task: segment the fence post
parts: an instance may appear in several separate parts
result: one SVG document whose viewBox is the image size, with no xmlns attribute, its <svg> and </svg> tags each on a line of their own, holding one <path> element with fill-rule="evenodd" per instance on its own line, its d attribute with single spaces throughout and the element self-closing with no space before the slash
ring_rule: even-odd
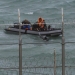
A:
<svg viewBox="0 0 75 75">
<path fill-rule="evenodd" d="M 18 12 L 19 24 L 19 75 L 22 75 L 22 43 L 21 34 L 21 30 L 20 17 L 20 10 L 18 8 Z"/>
<path fill-rule="evenodd" d="M 63 7 L 62 9 L 62 75 L 65 75 L 65 41 L 63 29 L 64 25 L 63 16 Z"/>
<path fill-rule="evenodd" d="M 54 52 L 54 75 L 56 75 L 56 58 L 55 49 Z"/>
</svg>

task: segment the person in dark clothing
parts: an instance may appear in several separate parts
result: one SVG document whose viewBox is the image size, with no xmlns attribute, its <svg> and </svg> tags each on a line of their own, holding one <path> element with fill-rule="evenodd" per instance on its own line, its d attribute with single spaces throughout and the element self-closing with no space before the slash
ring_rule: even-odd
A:
<svg viewBox="0 0 75 75">
<path fill-rule="evenodd" d="M 38 31 L 39 27 L 37 23 L 37 22 L 32 25 L 32 30 L 37 31 Z"/>
<path fill-rule="evenodd" d="M 48 28 L 48 30 L 51 30 L 51 25 L 49 25 Z"/>
<path fill-rule="evenodd" d="M 47 30 L 47 26 L 45 20 L 43 18 L 43 22 L 44 26 L 43 30 Z"/>
</svg>

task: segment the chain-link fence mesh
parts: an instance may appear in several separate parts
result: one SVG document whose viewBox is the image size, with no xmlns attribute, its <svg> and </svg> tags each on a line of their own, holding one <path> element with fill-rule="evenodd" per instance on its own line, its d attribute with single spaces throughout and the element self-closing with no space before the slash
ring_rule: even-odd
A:
<svg viewBox="0 0 75 75">
<path fill-rule="evenodd" d="M 55 59 L 56 66 L 55 71 L 56 69 L 56 75 L 62 75 L 62 46 L 61 37 L 55 37 L 57 38 L 52 37 L 50 37 L 50 41 L 48 42 L 37 41 L 37 38 L 35 37 L 31 38 L 34 39 L 34 43 L 33 41 L 26 41 L 24 35 L 22 38 L 22 74 L 25 75 L 54 75 L 54 49 L 55 51 L 56 57 L 55 55 L 56 61 Z M 0 57 L 0 74 L 3 75 L 19 75 L 19 52 L 18 41 L 19 40 L 15 41 L 16 39 L 12 37 L 10 39 L 14 41 L 12 42 L 13 41 L 8 41 L 9 39 L 7 36 L 6 39 L 2 39 L 1 44 L 0 42 L 1 50 L 0 48 L 1 52 L 0 56 L 1 55 L 3 57 Z M 74 75 L 75 73 L 75 64 L 74 66 L 75 62 L 75 52 L 74 54 L 75 46 L 75 38 L 74 34 L 75 32 L 74 27 L 75 29 L 75 18 L 69 18 L 71 19 L 66 18 L 68 19 L 64 19 L 64 29 L 65 45 L 65 75 Z M 59 18 L 55 19 L 46 20 L 48 25 L 49 25 L 53 26 L 51 27 L 62 28 L 62 26 L 61 19 L 57 19 Z M 1 24 L 9 25 L 11 24 L 6 24 L 10 22 L 3 22 L 5 21 L 1 22 L 0 26 L 2 30 L 4 29 L 4 25 L 2 26 L 3 25 Z M 34 52 L 34 55 L 30 56 L 31 55 L 25 53 L 30 51 L 27 50 L 30 50 L 31 49 L 30 53 L 33 54 Z M 42 50 L 46 52 L 44 53 L 42 53 Z M 7 40 L 6 42 L 2 42 L 5 40 Z M 14 36 L 17 38 L 18 38 L 18 36 Z M 37 50 L 36 48 L 36 46 L 38 46 Z M 44 49 L 41 47 L 45 47 L 45 48 Z M 4 55 L 7 55 L 5 58 Z M 8 54 L 7 52 L 6 50 L 8 50 Z M 47 48 L 45 46 L 47 45 Z M 25 56 L 29 55 L 28 56 L 28 57 Z M 41 46 L 40 48 L 38 47 Z M 37 51 L 35 52 L 36 49 Z M 40 52 L 41 49 L 41 54 Z M 54 40 L 52 39 L 54 38 Z M 50 53 L 49 51 L 50 49 Z M 55 45 L 56 44 L 58 45 Z M 26 49 L 27 48 L 29 49 Z"/>
</svg>

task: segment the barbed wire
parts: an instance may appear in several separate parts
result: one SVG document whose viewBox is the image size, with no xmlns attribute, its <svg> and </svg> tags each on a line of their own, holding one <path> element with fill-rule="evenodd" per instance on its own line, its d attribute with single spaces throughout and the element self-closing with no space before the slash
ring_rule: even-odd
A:
<svg viewBox="0 0 75 75">
<path fill-rule="evenodd" d="M 42 66 L 38 66 L 36 67 L 22 67 L 22 69 L 34 68 L 54 68 L 54 66 L 46 66 L 40 67 Z M 1 69 L 5 69 L 3 70 L 8 69 L 20 69 L 16 67 L 10 67 L 12 68 L 8 67 L 6 68 L 0 68 Z M 70 67 L 68 68 L 73 67 L 75 68 L 75 66 L 66 66 L 64 67 Z M 56 66 L 56 68 L 63 67 L 61 66 Z"/>
<path fill-rule="evenodd" d="M 33 42 L 31 43 L 23 43 L 20 45 L 31 44 L 56 44 L 54 43 L 62 44 L 62 42 L 48 42 L 50 43 L 46 42 L 34 42 L 36 43 Z M 3 43 L 5 44 L 0 44 L 1 45 L 19 45 L 19 43 L 6 43 L 8 44 Z M 65 44 L 69 44 L 67 43 L 71 44 L 69 43 L 75 43 L 75 42 L 65 42 Z"/>
<path fill-rule="evenodd" d="M 50 24 L 50 25 L 57 25 L 57 24 L 59 25 L 62 24 L 62 22 L 59 23 L 56 22 L 55 23 L 53 22 L 53 23 L 45 23 L 49 25 Z M 75 22 L 64 22 L 64 24 L 66 25 L 66 24 L 75 24 Z M 11 26 L 14 25 L 14 24 L 0 24 L 0 25 Z M 25 24 L 21 24 L 21 25 L 25 25 Z M 18 25 L 18 24 L 15 24 L 15 25 Z M 27 25 L 27 24 L 26 25 Z"/>
<path fill-rule="evenodd" d="M 62 23 L 62 19 L 60 18 L 48 18 L 50 19 L 46 19 L 46 24 L 60 24 Z M 75 18 L 64 18 L 64 24 L 75 24 Z M 17 21 L 12 23 L 12 20 L 11 22 L 7 21 L 0 21 L 0 23 L 3 23 L 1 24 L 0 25 L 13 25 L 15 23 L 20 23 Z M 32 25 L 33 24 L 37 21 L 32 22 L 34 21 L 30 21 Z M 48 23 L 48 22 L 49 22 L 50 23 Z M 59 22 L 60 23 L 58 23 L 58 22 Z"/>
</svg>

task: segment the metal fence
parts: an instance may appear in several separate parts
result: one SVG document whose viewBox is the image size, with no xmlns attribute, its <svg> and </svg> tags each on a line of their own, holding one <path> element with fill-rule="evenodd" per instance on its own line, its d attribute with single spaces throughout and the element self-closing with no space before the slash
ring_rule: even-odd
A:
<svg viewBox="0 0 75 75">
<path fill-rule="evenodd" d="M 66 75 L 74 75 L 75 71 L 75 66 L 73 65 L 75 62 L 74 58 L 73 60 L 68 60 L 68 62 L 67 61 L 66 63 L 66 59 L 65 58 L 62 62 L 62 53 L 59 54 L 61 55 L 57 55 L 56 51 L 56 47 L 53 51 L 55 52 L 51 54 L 49 54 L 45 55 L 47 54 L 42 54 L 42 56 L 39 55 L 39 56 L 32 57 L 24 58 L 24 54 L 23 53 L 22 60 L 22 75 L 62 75 L 62 64 L 65 59 L 65 74 Z M 0 64 L 0 74 L 3 75 L 19 75 L 19 58 L 17 54 L 17 57 L 12 56 L 14 57 L 12 57 L 4 58 L 4 62 L 2 59 L 1 57 L 0 59 L 0 63 L 2 64 L 2 68 Z M 25 43 L 21 45 L 24 46 L 27 44 L 27 45 L 34 44 L 48 44 L 46 45 L 50 44 L 49 45 L 53 44 L 51 45 L 56 44 L 57 44 L 61 46 L 62 42 L 52 42 L 48 43 Z M 17 43 L 13 43 L 9 44 L 5 45 L 7 44 L 0 44 L 0 46 L 6 46 L 10 47 L 12 44 L 12 46 L 15 45 L 18 47 L 19 44 Z M 65 42 L 65 45 L 70 44 L 71 44 L 71 45 L 75 43 L 75 42 Z M 69 55 L 68 56 L 66 52 L 65 54 L 67 55 L 64 57 L 68 59 Z M 74 63 L 69 65 L 69 63 L 68 63 L 69 62 L 73 62 Z M 16 51 L 18 55 L 18 51 L 16 48 L 17 51 Z M 12 60 L 13 58 L 14 60 L 15 61 Z M 3 65 L 2 63 L 3 61 Z M 23 48 L 22 49 L 23 51 Z M 13 53 L 12 54 L 13 56 Z"/>
<path fill-rule="evenodd" d="M 11 46 L 16 45 L 17 45 L 17 49 L 19 45 L 19 52 L 16 57 L 11 58 L 10 56 L 7 60 L 7 58 L 5 59 L 4 57 L 5 62 L 3 62 L 2 58 L 0 58 L 0 63 L 3 63 L 2 66 L 1 68 L 0 66 L 0 75 L 74 75 L 75 73 L 75 66 L 73 65 L 69 65 L 68 61 L 66 64 L 66 57 L 67 57 L 69 62 L 71 62 L 75 63 L 75 56 L 72 61 L 70 59 L 69 61 L 68 55 L 69 57 L 68 53 L 66 56 L 65 49 L 67 44 L 71 44 L 71 45 L 73 44 L 74 46 L 75 42 L 74 41 L 70 42 L 66 42 L 65 38 L 64 37 L 64 29 L 63 31 L 64 27 L 64 23 L 65 25 L 68 24 L 66 25 L 71 24 L 75 24 L 74 19 L 72 20 L 71 18 L 72 22 L 73 23 L 68 23 L 66 20 L 66 24 L 63 20 L 63 8 L 62 11 L 62 19 L 61 23 L 55 23 L 55 20 L 53 24 L 61 24 L 62 28 L 62 35 L 61 42 L 52 42 L 48 43 L 50 42 L 40 43 L 42 42 L 38 43 L 22 43 L 21 34 L 19 31 L 19 43 L 14 43 L 4 44 L 0 44 L 0 46 L 6 46 L 13 45 Z M 61 47 L 61 55 L 57 56 L 57 52 L 56 54 L 55 49 L 54 50 L 53 49 L 54 53 L 50 55 L 48 53 L 47 55 L 43 54 L 42 53 L 42 57 L 37 56 L 35 57 L 24 58 L 22 55 L 22 50 L 23 50 L 22 46 L 26 45 L 30 45 L 31 44 L 51 44 L 49 45 L 54 44 L 59 44 Z M 15 59 L 14 61 L 10 60 L 14 58 Z M 19 13 L 19 17 L 20 19 L 20 15 Z M 9 62 L 8 64 L 6 63 Z M 68 66 L 67 64 L 68 62 Z M 20 23 L 20 20 L 19 21 Z"/>
<path fill-rule="evenodd" d="M 1 75 L 19 75 L 20 73 L 19 73 L 20 71 L 19 70 L 20 70 L 19 65 L 22 64 L 21 68 L 22 67 L 22 75 L 74 75 L 75 72 L 74 71 L 75 70 L 75 66 L 74 65 L 65 65 L 65 62 L 66 60 L 65 57 L 68 58 L 69 55 L 67 55 L 65 56 L 65 51 L 64 51 L 64 54 L 63 54 L 64 56 L 62 56 L 62 54 L 58 56 L 57 53 L 55 52 L 56 46 L 55 49 L 53 50 L 54 52 L 52 55 L 50 54 L 50 55 L 49 54 L 45 55 L 45 54 L 42 54 L 42 57 L 39 56 L 36 56 L 36 57 L 25 58 L 22 56 L 22 60 L 21 60 L 22 62 L 19 64 L 19 58 L 18 55 L 17 55 L 17 57 L 13 57 L 13 58 L 9 57 L 7 58 L 6 59 L 4 57 L 5 63 L 2 61 L 2 58 L 0 58 L 0 61 L 3 62 L 3 64 L 2 67 L 0 68 L 0 73 Z M 8 44 L 5 44 L 3 43 L 3 44 L 0 44 L 0 46 L 7 46 L 7 47 L 13 46 L 13 45 L 16 45 L 17 47 L 18 48 L 18 45 L 26 46 L 26 45 L 30 45 L 30 44 L 38 44 L 39 45 L 39 44 L 47 44 L 48 45 L 48 44 L 51 45 L 52 44 L 53 45 L 53 44 L 57 44 L 63 48 L 61 48 L 61 52 L 62 50 L 65 50 L 63 46 L 65 46 L 66 47 L 67 44 L 71 44 L 72 45 L 72 44 L 75 44 L 75 42 L 73 41 L 72 42 L 66 42 L 66 41 L 63 41 L 64 39 L 62 38 L 62 41 L 59 41 L 59 42 L 54 42 L 52 41 L 52 42 L 36 42 L 36 43 L 33 43 L 33 42 L 30 43 L 30 42 L 29 43 L 8 43 Z M 72 62 L 75 63 L 75 61 L 74 60 L 71 61 L 71 60 L 68 60 L 69 62 Z M 65 74 L 62 74 L 63 68 L 65 72 L 64 72 Z M 13 62 L 11 59 L 15 59 Z M 17 49 L 17 54 L 18 54 L 18 49 Z M 63 65 L 65 66 L 62 68 Z M 23 48 L 21 50 L 23 50 Z M 62 59 L 64 59 L 63 61 Z M 9 61 L 10 59 L 11 61 Z M 9 63 L 7 63 L 8 61 Z M 64 64 L 62 65 L 62 64 Z M 70 45 L 69 46 L 70 46 Z M 63 52 L 62 52 L 63 53 Z M 13 54 L 12 54 L 13 55 Z M 24 55 L 24 54 L 23 54 Z M 66 63 L 67 64 L 67 63 Z M 65 69 L 64 68 L 65 68 Z"/>
</svg>

